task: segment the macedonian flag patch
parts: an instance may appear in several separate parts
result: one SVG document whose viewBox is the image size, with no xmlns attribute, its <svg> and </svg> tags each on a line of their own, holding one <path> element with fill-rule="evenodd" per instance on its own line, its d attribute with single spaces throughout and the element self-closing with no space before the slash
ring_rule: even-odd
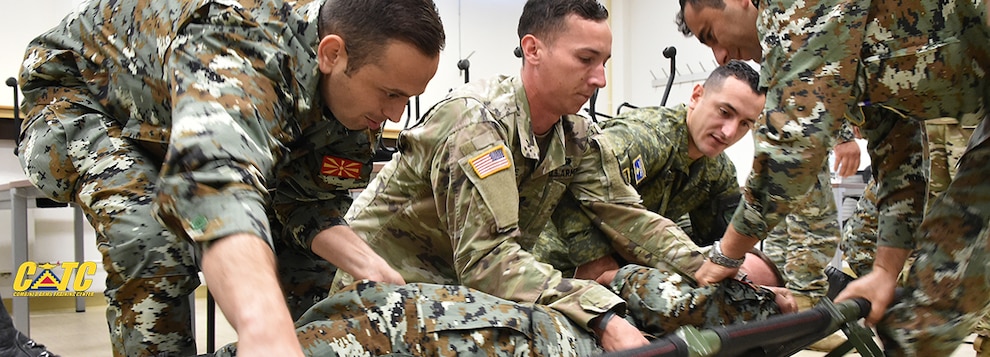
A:
<svg viewBox="0 0 990 357">
<path fill-rule="evenodd" d="M 506 154 L 506 151 L 503 145 L 499 145 L 473 158 L 469 162 L 479 177 L 480 178 L 484 178 L 507 168 L 511 167 L 511 163 Z"/>
<path fill-rule="evenodd" d="M 351 160 L 330 156 L 324 156 L 322 167 L 320 171 L 322 175 L 353 179 L 360 179 L 362 163 Z"/>
</svg>

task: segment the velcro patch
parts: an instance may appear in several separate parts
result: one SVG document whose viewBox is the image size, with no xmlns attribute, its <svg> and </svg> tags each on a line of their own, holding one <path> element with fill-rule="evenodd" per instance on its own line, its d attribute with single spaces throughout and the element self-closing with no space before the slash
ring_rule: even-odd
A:
<svg viewBox="0 0 990 357">
<path fill-rule="evenodd" d="M 353 179 L 360 179 L 361 171 L 363 164 L 355 161 L 331 156 L 324 156 L 322 166 L 320 171 L 322 175 Z"/>
<path fill-rule="evenodd" d="M 511 163 L 507 155 L 507 153 L 503 145 L 499 145 L 469 160 L 470 164 L 478 176 L 483 179 L 497 172 L 511 167 Z"/>
<path fill-rule="evenodd" d="M 633 163 L 633 167 L 635 178 L 635 182 L 637 185 L 646 177 L 646 173 L 642 158 L 641 156 L 637 156 Z"/>
</svg>

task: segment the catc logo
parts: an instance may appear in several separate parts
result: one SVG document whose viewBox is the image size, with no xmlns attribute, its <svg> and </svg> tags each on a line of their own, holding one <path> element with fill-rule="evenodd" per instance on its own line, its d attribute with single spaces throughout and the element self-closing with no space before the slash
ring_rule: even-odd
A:
<svg viewBox="0 0 990 357">
<path fill-rule="evenodd" d="M 96 293 L 85 291 L 92 286 L 92 280 L 89 276 L 94 275 L 97 270 L 96 262 L 75 262 L 47 263 L 39 264 L 32 261 L 28 261 L 21 264 L 14 278 L 13 284 L 14 296 L 94 296 Z M 54 269 L 61 268 L 62 272 L 58 274 Z"/>
</svg>

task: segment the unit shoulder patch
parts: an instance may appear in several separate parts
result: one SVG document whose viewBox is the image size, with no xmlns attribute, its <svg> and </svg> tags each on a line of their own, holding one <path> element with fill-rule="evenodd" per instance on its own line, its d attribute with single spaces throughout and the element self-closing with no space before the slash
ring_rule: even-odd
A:
<svg viewBox="0 0 990 357">
<path fill-rule="evenodd" d="M 633 163 L 633 167 L 635 179 L 635 183 L 638 185 L 646 176 L 646 173 L 643 161 L 642 156 L 637 156 Z"/>
</svg>

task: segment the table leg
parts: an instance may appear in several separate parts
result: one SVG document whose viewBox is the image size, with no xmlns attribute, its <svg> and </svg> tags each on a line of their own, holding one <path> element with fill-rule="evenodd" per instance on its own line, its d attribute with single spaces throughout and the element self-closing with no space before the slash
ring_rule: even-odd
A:
<svg viewBox="0 0 990 357">
<path fill-rule="evenodd" d="M 28 260 L 27 205 L 27 196 L 23 188 L 13 188 L 10 190 L 11 198 L 11 210 L 12 244 L 14 269 L 17 271 L 22 263 Z M 26 335 L 30 337 L 29 298 L 24 296 L 18 297 L 12 297 L 13 317 L 15 328 Z"/>
<path fill-rule="evenodd" d="M 74 237 L 75 261 L 81 263 L 85 261 L 84 248 L 84 216 L 81 208 L 75 205 L 71 205 L 74 211 Z M 76 312 L 85 312 L 85 296 L 78 296 L 75 298 L 76 302 Z M 80 272 L 76 270 L 75 274 L 80 274 Z"/>
</svg>

